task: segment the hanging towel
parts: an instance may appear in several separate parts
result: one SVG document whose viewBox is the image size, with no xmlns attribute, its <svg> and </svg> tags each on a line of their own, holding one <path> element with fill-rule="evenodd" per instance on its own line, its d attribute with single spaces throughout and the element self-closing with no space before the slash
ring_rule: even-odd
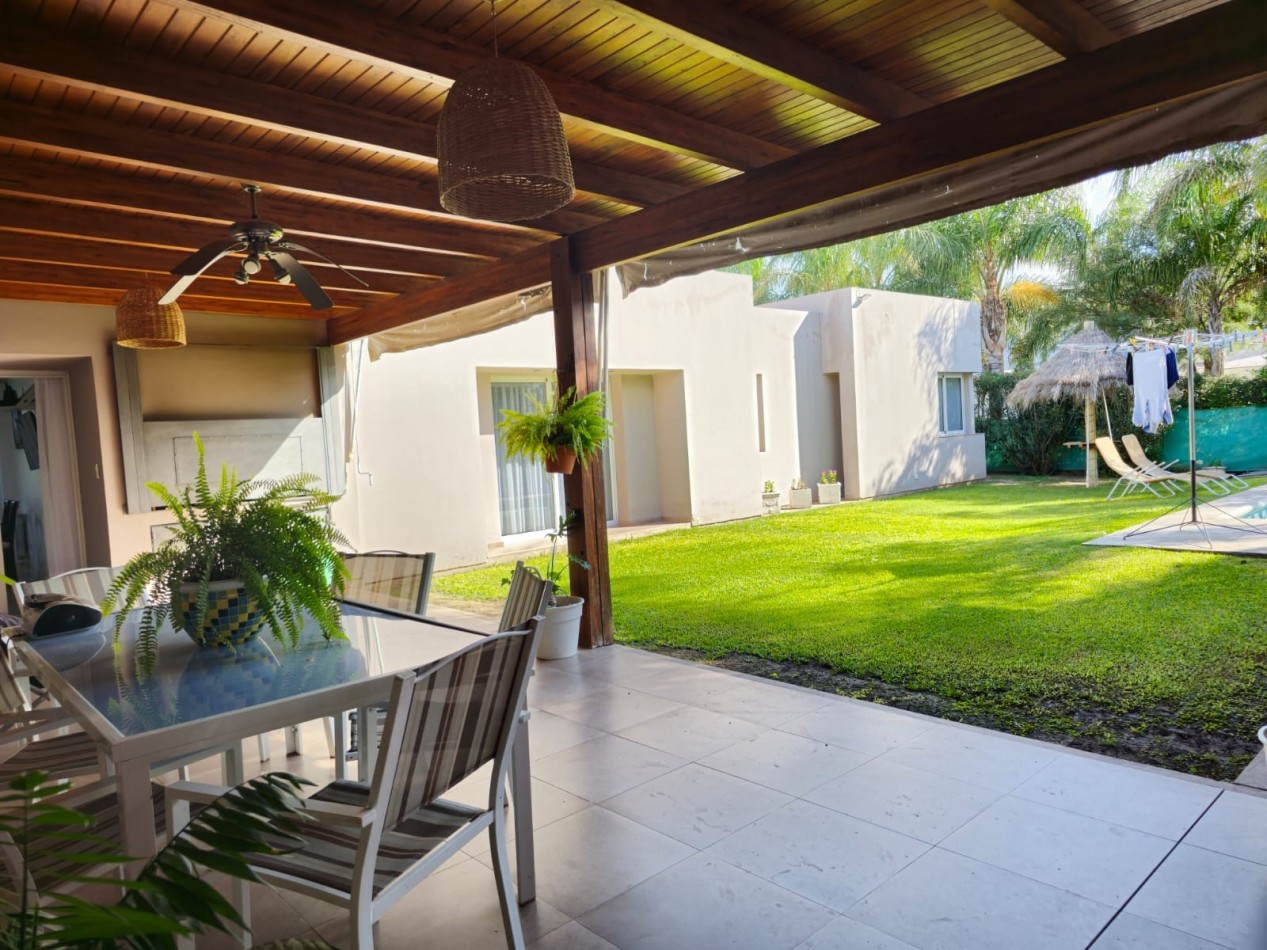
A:
<svg viewBox="0 0 1267 950">
<path fill-rule="evenodd" d="M 1132 418 L 1133 424 L 1150 434 L 1155 433 L 1161 425 L 1173 423 L 1173 416 L 1169 402 L 1169 364 L 1174 358 L 1173 352 L 1164 350 L 1146 350 L 1134 354 L 1133 367 L 1134 410 Z M 1177 380 L 1177 366 L 1174 374 Z"/>
<path fill-rule="evenodd" d="M 1176 352 L 1168 346 L 1165 350 L 1166 356 L 1166 375 L 1168 389 L 1179 381 L 1179 375 Z M 1134 382 L 1133 375 L 1133 362 L 1132 355 L 1129 351 L 1126 356 L 1126 382 L 1128 386 L 1132 386 Z"/>
</svg>

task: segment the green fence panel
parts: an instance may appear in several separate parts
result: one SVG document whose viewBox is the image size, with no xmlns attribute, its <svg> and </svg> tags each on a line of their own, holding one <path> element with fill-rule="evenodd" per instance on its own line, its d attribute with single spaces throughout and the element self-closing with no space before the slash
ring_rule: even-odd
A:
<svg viewBox="0 0 1267 950">
<path fill-rule="evenodd" d="M 1196 410 L 1197 457 L 1204 465 L 1219 463 L 1233 471 L 1247 471 L 1267 468 L 1267 406 Z M 1162 454 L 1165 460 L 1188 458 L 1188 440 L 1187 409 L 1175 411 L 1174 425 L 1165 431 Z"/>
</svg>

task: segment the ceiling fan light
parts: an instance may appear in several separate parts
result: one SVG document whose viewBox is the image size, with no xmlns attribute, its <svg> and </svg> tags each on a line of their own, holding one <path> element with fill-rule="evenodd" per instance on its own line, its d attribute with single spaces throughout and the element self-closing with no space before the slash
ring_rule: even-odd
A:
<svg viewBox="0 0 1267 950">
<path fill-rule="evenodd" d="M 240 285 L 248 285 L 251 276 L 248 274 L 244 265 L 236 271 L 233 278 L 235 282 Z"/>
<path fill-rule="evenodd" d="M 496 58 L 477 64 L 459 75 L 448 93 L 437 129 L 440 202 L 447 211 L 477 219 L 501 221 L 527 220 L 543 216 L 569 203 L 576 194 L 570 157 L 559 112 L 544 82 L 524 63 Z"/>
<path fill-rule="evenodd" d="M 277 261 L 270 258 L 270 263 L 274 278 L 280 284 L 287 285 L 291 283 L 291 277 Z"/>
<path fill-rule="evenodd" d="M 122 346 L 139 349 L 165 349 L 183 346 L 187 343 L 183 314 L 178 304 L 159 304 L 161 292 L 152 286 L 144 285 L 127 291 L 116 308 L 117 343 Z"/>
<path fill-rule="evenodd" d="M 261 271 L 262 266 L 257 257 L 248 257 L 242 263 L 241 267 L 242 271 L 248 275 L 254 276 Z"/>
</svg>

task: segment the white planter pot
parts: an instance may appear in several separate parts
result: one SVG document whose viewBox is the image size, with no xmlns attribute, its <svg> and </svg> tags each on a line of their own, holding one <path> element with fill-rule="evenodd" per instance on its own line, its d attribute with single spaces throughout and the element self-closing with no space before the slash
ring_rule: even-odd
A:
<svg viewBox="0 0 1267 950">
<path fill-rule="evenodd" d="M 818 500 L 819 504 L 838 504 L 841 500 L 841 486 L 839 482 L 834 483 L 818 483 L 816 487 L 818 495 Z"/>
<path fill-rule="evenodd" d="M 539 659 L 549 660 L 567 658 L 577 653 L 582 610 L 584 603 L 584 598 L 569 596 L 556 596 L 555 605 L 546 608 L 537 655 Z"/>
<path fill-rule="evenodd" d="M 790 489 L 789 494 L 789 507 L 793 509 L 806 509 L 811 507 L 812 503 L 812 491 L 808 488 L 801 489 Z"/>
<path fill-rule="evenodd" d="M 780 508 L 781 493 L 777 492 L 762 492 L 763 514 L 767 514 L 777 513 Z"/>
<path fill-rule="evenodd" d="M 1263 726 L 1258 732 L 1258 737 L 1264 748 L 1265 755 L 1267 755 L 1267 726 Z"/>
</svg>

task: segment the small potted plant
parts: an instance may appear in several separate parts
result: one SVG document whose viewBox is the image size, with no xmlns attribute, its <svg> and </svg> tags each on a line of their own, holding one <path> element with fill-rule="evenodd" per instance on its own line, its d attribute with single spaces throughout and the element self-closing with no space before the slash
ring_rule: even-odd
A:
<svg viewBox="0 0 1267 950">
<path fill-rule="evenodd" d="M 154 600 L 142 608 L 136 653 L 142 669 L 153 665 L 159 629 L 167 619 L 204 647 L 238 646 L 253 638 L 266 622 L 278 639 L 294 646 L 305 624 L 315 622 L 327 639 L 343 637 L 339 599 L 347 573 L 337 547 L 349 544 L 323 513 L 334 498 L 315 488 L 315 476 L 302 474 L 279 480 L 238 481 L 236 473 L 223 466 L 215 489 L 207 476 L 203 444 L 195 433 L 199 464 L 193 484 L 175 492 L 156 482 L 148 486 L 175 519 L 170 536 L 157 550 L 138 554 L 121 569 L 101 607 L 106 614 L 117 608 L 116 637 L 128 614 L 150 590 Z"/>
<path fill-rule="evenodd" d="M 789 492 L 789 507 L 793 509 L 807 509 L 811 507 L 812 503 L 812 491 L 807 487 L 802 479 L 798 478 L 792 480 Z"/>
<path fill-rule="evenodd" d="M 765 480 L 762 494 L 763 514 L 777 513 L 780 509 L 781 495 L 775 489 L 773 480 Z"/>
<path fill-rule="evenodd" d="M 497 426 L 503 433 L 504 442 L 508 455 L 543 461 L 547 472 L 571 474 L 577 461 L 584 467 L 601 449 L 611 430 L 611 421 L 605 416 L 605 399 L 603 393 L 595 391 L 578 398 L 574 388 L 569 388 L 555 399 L 549 399 L 544 405 L 533 398 L 534 410 L 526 413 L 503 409 L 503 419 Z"/>
<path fill-rule="evenodd" d="M 817 487 L 818 499 L 818 504 L 838 504 L 841 500 L 841 487 L 838 480 L 838 474 L 836 470 L 824 470 L 820 475 Z"/>
<path fill-rule="evenodd" d="M 557 529 L 547 534 L 551 542 L 550 555 L 544 576 L 551 584 L 551 598 L 545 612 L 537 654 L 538 658 L 547 660 L 560 659 L 574 655 L 577 651 L 584 598 L 559 593 L 563 588 L 560 582 L 571 563 L 589 571 L 590 564 L 566 551 L 562 557 L 558 557 L 558 546 L 560 539 L 565 538 L 573 523 L 573 514 L 560 518 Z"/>
</svg>

